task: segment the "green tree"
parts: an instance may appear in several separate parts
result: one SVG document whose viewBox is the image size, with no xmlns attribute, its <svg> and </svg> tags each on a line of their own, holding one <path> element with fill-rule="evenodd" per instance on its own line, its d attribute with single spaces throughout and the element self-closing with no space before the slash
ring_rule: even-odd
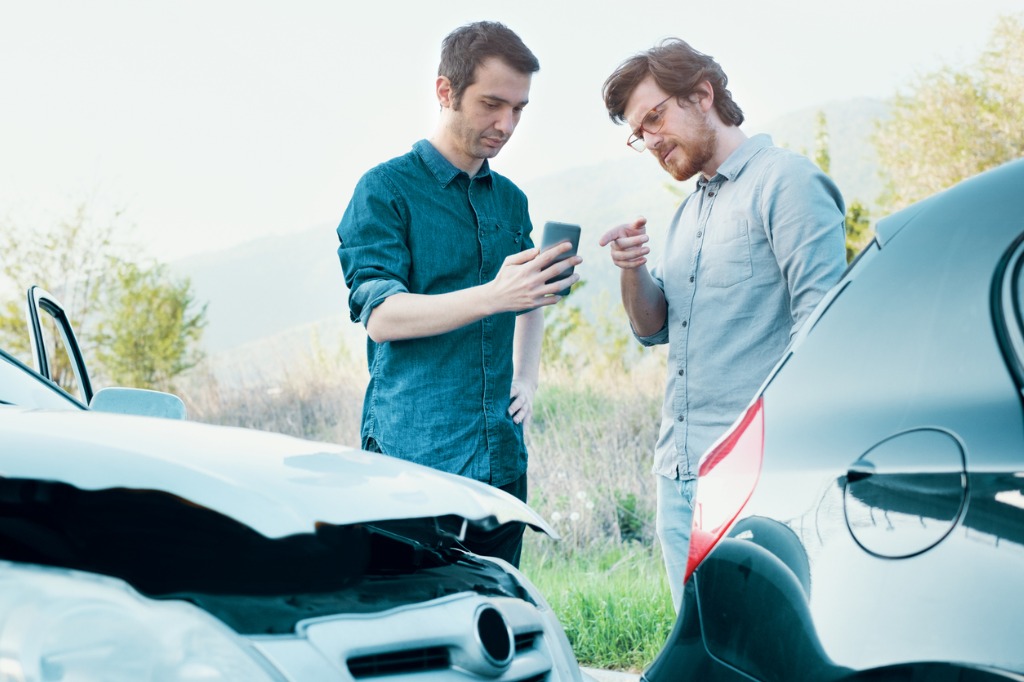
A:
<svg viewBox="0 0 1024 682">
<path fill-rule="evenodd" d="M 206 303 L 198 307 L 188 279 L 176 280 L 170 276 L 166 264 L 155 264 L 144 268 L 133 262 L 119 261 L 115 267 L 108 305 L 104 307 L 96 333 L 93 337 L 96 347 L 96 357 L 109 379 L 117 385 L 173 390 L 173 379 L 202 361 L 203 355 L 198 347 L 206 321 Z"/>
<path fill-rule="evenodd" d="M 557 366 L 570 367 L 579 360 L 581 348 L 592 343 L 596 343 L 594 331 L 578 303 L 581 291 L 588 283 L 582 280 L 573 285 L 571 294 L 557 304 L 544 308 L 545 327 L 541 351 L 543 366 Z"/>
<path fill-rule="evenodd" d="M 854 199 L 847 204 L 845 219 L 846 247 L 846 257 L 848 264 L 869 243 L 873 233 L 870 222 L 870 211 L 859 199 Z M 829 138 L 827 130 L 827 118 L 823 111 L 818 111 L 816 122 L 814 161 L 824 173 L 831 174 L 831 157 L 829 149 Z"/>
<path fill-rule="evenodd" d="M 873 235 L 873 231 L 871 227 L 868 208 L 857 199 L 848 204 L 845 218 L 846 236 L 846 257 L 849 264 L 870 241 Z"/>
<path fill-rule="evenodd" d="M 886 179 L 886 190 L 879 203 L 888 209 L 897 210 L 980 172 L 1024 155 L 1024 53 L 1024 13 L 999 17 L 984 51 L 974 63 L 961 70 L 947 67 L 920 77 L 907 90 L 895 96 L 890 117 L 879 122 L 874 138 L 881 168 Z"/>
<path fill-rule="evenodd" d="M 816 117 L 815 150 L 814 161 L 826 175 L 831 175 L 831 157 L 829 149 L 829 139 L 826 116 L 824 112 L 819 110 Z"/>
<path fill-rule="evenodd" d="M 26 362 L 31 362 L 23 292 L 31 285 L 41 285 L 62 303 L 77 334 L 94 382 L 138 378 L 129 385 L 145 388 L 167 387 L 172 376 L 194 365 L 199 357 L 196 349 L 205 320 L 205 305 L 193 313 L 196 303 L 188 281 L 172 281 L 164 266 L 155 265 L 143 268 L 135 264 L 135 249 L 120 237 L 117 214 L 107 223 L 96 223 L 83 204 L 68 219 L 62 220 L 48 230 L 23 230 L 11 224 L 0 225 L 0 289 L 5 295 L 0 307 L 0 344 Z M 111 360 L 113 355 L 128 348 L 132 343 L 121 335 L 141 339 L 156 357 L 149 359 L 153 367 L 147 367 L 138 354 L 126 361 L 140 363 L 140 371 L 133 375 Z M 73 373 L 64 353 L 50 353 L 52 378 L 60 385 L 74 393 Z M 153 341 L 157 334 L 167 337 L 160 344 Z M 49 333 L 48 349 L 57 342 Z M 133 295 L 132 287 L 139 287 L 138 296 Z"/>
<path fill-rule="evenodd" d="M 103 283 L 109 270 L 109 259 L 119 254 L 115 236 L 118 231 L 117 214 L 106 224 L 96 224 L 85 205 L 79 205 L 72 215 L 44 231 L 28 231 L 6 222 L 0 228 L 0 253 L 4 254 L 0 268 L 0 289 L 6 293 L 0 308 L 0 341 L 5 349 L 31 365 L 29 337 L 25 314 L 26 300 L 24 294 L 31 285 L 41 286 L 60 301 L 69 313 L 71 322 L 76 331 L 89 326 L 95 319 Z M 64 352 L 50 353 L 50 372 L 55 382 L 73 394 L 77 394 L 77 385 L 69 359 Z M 44 321 L 43 330 L 48 348 L 56 348 L 59 343 L 52 326 Z"/>
</svg>

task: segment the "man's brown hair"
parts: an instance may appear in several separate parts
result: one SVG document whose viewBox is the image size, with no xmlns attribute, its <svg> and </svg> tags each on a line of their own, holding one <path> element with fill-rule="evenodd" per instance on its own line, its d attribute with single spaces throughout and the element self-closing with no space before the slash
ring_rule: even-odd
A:
<svg viewBox="0 0 1024 682">
<path fill-rule="evenodd" d="M 645 78 L 652 76 L 658 86 L 668 94 L 681 98 L 688 98 L 702 82 L 709 81 L 714 91 L 714 106 L 723 122 L 736 126 L 742 124 L 745 116 L 727 88 L 728 79 L 721 67 L 713 58 L 694 49 L 686 42 L 677 38 L 668 38 L 649 50 L 637 54 L 623 62 L 606 80 L 603 87 L 604 101 L 610 117 L 616 123 L 625 123 L 625 108 L 630 95 Z"/>
<path fill-rule="evenodd" d="M 459 27 L 446 36 L 443 41 L 438 76 L 447 77 L 451 85 L 454 109 L 459 107 L 464 90 L 474 83 L 476 68 L 489 58 L 496 57 L 521 74 L 528 75 L 538 71 L 540 67 L 537 59 L 521 40 L 518 35 L 499 22 L 480 21 Z"/>
</svg>

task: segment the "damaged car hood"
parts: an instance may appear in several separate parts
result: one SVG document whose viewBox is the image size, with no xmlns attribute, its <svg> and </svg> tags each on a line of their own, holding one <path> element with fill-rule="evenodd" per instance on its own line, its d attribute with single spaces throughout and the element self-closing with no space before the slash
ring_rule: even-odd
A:
<svg viewBox="0 0 1024 682">
<path fill-rule="evenodd" d="M 314 531 L 319 523 L 342 525 L 454 515 L 486 529 L 510 522 L 522 522 L 555 538 L 558 534 L 526 504 L 492 486 L 379 454 L 267 432 L 189 422 L 100 413 L 95 411 L 59 412 L 0 406 L 0 476 L 65 483 L 86 491 L 121 489 L 162 491 L 237 520 L 270 539 Z"/>
</svg>

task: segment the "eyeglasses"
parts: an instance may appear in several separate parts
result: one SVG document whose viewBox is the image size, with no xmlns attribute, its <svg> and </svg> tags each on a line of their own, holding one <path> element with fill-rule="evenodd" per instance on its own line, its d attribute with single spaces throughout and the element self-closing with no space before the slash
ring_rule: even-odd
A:
<svg viewBox="0 0 1024 682">
<path fill-rule="evenodd" d="M 637 129 L 633 131 L 627 141 L 628 146 L 638 152 L 643 152 L 646 148 L 644 133 L 655 134 L 659 132 L 665 123 L 664 111 L 658 111 L 664 104 L 675 96 L 671 94 L 654 107 L 645 115 Z"/>
</svg>

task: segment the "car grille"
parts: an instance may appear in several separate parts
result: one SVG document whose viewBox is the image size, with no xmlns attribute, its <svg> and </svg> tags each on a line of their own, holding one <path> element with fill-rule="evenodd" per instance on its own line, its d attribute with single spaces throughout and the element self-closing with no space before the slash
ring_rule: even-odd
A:
<svg viewBox="0 0 1024 682">
<path fill-rule="evenodd" d="M 430 647 L 366 656 L 355 657 L 348 659 L 347 666 L 352 676 L 357 679 L 402 674 L 422 672 L 444 669 L 450 667 L 450 658 L 448 650 L 443 647 Z"/>
<path fill-rule="evenodd" d="M 293 675 L 292 670 L 310 670 L 309 660 L 315 659 L 332 670 L 335 679 L 368 680 L 408 680 L 422 674 L 424 679 L 495 680 L 502 682 L 557 682 L 558 675 L 553 657 L 558 655 L 559 639 L 548 631 L 544 615 L 533 604 L 519 599 L 463 593 L 433 601 L 399 608 L 373 615 L 363 614 L 310 619 L 299 624 L 296 637 L 253 637 L 254 644 L 273 665 L 292 679 L 307 679 L 308 675 Z"/>
<path fill-rule="evenodd" d="M 356 679 L 442 670 L 452 667 L 449 649 L 442 647 L 428 647 L 381 654 L 348 658 L 347 666 L 351 675 Z M 514 636 L 514 645 L 517 655 L 533 649 L 544 633 L 538 631 L 518 634 Z M 546 679 L 546 674 L 523 679 L 522 682 L 537 682 Z"/>
</svg>

